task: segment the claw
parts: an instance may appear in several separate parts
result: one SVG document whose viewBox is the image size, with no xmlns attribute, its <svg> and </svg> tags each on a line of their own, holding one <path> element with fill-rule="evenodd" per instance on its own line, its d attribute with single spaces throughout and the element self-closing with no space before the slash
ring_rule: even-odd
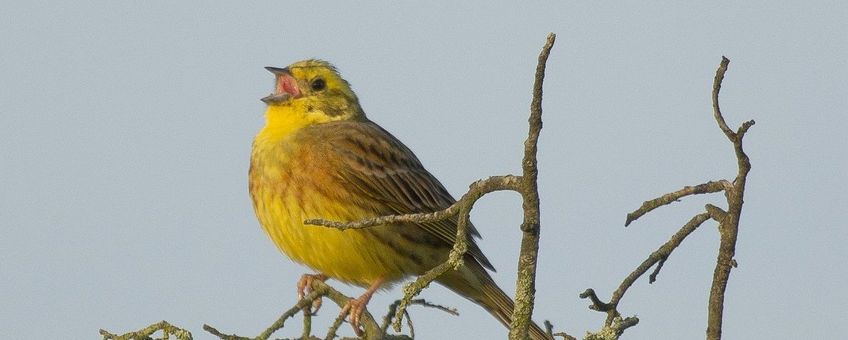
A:
<svg viewBox="0 0 848 340">
<path fill-rule="evenodd" d="M 322 298 L 319 298 L 312 301 L 311 312 L 312 315 L 316 315 L 318 311 L 321 308 L 322 304 Z"/>
<path fill-rule="evenodd" d="M 300 279 L 297 284 L 298 300 L 302 300 L 307 294 L 311 292 L 311 285 L 314 279 L 323 282 L 329 278 L 323 274 L 304 274 Z M 315 314 L 320 308 L 322 304 L 322 300 L 320 297 L 312 301 L 312 307 L 311 314 Z"/>
<path fill-rule="evenodd" d="M 363 332 L 360 325 L 362 315 L 365 310 L 367 305 L 375 291 L 381 286 L 384 281 L 383 279 L 377 279 L 360 297 L 348 301 L 342 309 L 339 316 L 348 316 L 353 329 L 357 336 L 362 336 Z"/>
<path fill-rule="evenodd" d="M 349 319 L 354 331 L 357 336 L 362 336 L 363 332 L 360 326 L 361 317 L 364 310 L 367 304 L 370 299 L 370 295 L 365 294 L 356 299 L 349 300 L 342 309 L 339 316 L 347 316 Z"/>
</svg>

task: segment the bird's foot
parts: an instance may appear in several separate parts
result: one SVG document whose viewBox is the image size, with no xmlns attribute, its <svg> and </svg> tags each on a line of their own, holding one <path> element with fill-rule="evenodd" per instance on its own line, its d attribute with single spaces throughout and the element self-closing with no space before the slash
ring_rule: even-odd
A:
<svg viewBox="0 0 848 340">
<path fill-rule="evenodd" d="M 342 309 L 339 315 L 343 317 L 345 316 L 349 317 L 350 322 L 357 336 L 362 336 L 363 332 L 360 326 L 362 315 L 365 310 L 367 305 L 375 291 L 381 286 L 384 281 L 383 279 L 378 279 L 358 298 L 349 300 Z"/>
<path fill-rule="evenodd" d="M 362 336 L 363 334 L 360 325 L 362 314 L 364 312 L 373 292 L 367 292 L 358 298 L 349 300 L 341 310 L 340 315 L 349 317 L 350 322 L 357 336 Z"/>
<path fill-rule="evenodd" d="M 311 287 L 313 280 L 317 280 L 323 282 L 329 277 L 323 274 L 304 274 L 300 279 L 297 284 L 298 300 L 303 299 L 306 295 L 312 291 Z M 316 314 L 321 307 L 323 298 L 319 297 L 312 301 L 311 314 Z"/>
</svg>

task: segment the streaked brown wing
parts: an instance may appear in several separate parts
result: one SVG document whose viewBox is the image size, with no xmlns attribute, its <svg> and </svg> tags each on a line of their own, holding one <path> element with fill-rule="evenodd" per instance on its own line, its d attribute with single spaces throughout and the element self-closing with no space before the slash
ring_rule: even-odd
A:
<svg viewBox="0 0 848 340">
<path fill-rule="evenodd" d="M 340 170 L 339 176 L 350 183 L 358 192 L 357 196 L 368 200 L 369 206 L 378 207 L 379 213 L 385 215 L 430 212 L 441 210 L 450 206 L 455 200 L 435 177 L 426 170 L 414 154 L 396 138 L 373 122 L 367 121 L 357 122 L 346 121 L 321 124 L 315 127 L 318 137 L 322 138 L 323 150 L 330 153 L 325 159 L 341 161 L 335 168 Z M 452 247 L 456 238 L 456 219 L 452 218 L 435 223 L 414 224 L 444 243 L 447 248 Z M 491 264 L 473 240 L 473 236 L 479 237 L 479 233 L 474 226 L 469 225 L 469 253 L 486 268 L 494 270 Z"/>
</svg>

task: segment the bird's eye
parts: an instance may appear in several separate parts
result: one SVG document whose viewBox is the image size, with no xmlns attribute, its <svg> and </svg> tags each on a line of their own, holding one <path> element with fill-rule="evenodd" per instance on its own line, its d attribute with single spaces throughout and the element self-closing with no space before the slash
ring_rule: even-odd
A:
<svg viewBox="0 0 848 340">
<path fill-rule="evenodd" d="M 311 85 L 311 89 L 315 91 L 319 91 L 325 89 L 326 85 L 325 81 L 321 78 L 317 78 L 312 81 Z"/>
</svg>

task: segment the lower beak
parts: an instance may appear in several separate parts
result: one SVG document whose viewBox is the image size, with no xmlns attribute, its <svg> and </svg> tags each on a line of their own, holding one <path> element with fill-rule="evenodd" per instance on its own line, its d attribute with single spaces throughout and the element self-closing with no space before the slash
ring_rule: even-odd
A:
<svg viewBox="0 0 848 340">
<path fill-rule="evenodd" d="M 272 94 L 265 97 L 261 98 L 261 101 L 267 104 L 272 104 L 281 103 L 286 101 L 291 98 L 291 95 L 287 93 L 282 93 L 278 94 Z"/>
</svg>

